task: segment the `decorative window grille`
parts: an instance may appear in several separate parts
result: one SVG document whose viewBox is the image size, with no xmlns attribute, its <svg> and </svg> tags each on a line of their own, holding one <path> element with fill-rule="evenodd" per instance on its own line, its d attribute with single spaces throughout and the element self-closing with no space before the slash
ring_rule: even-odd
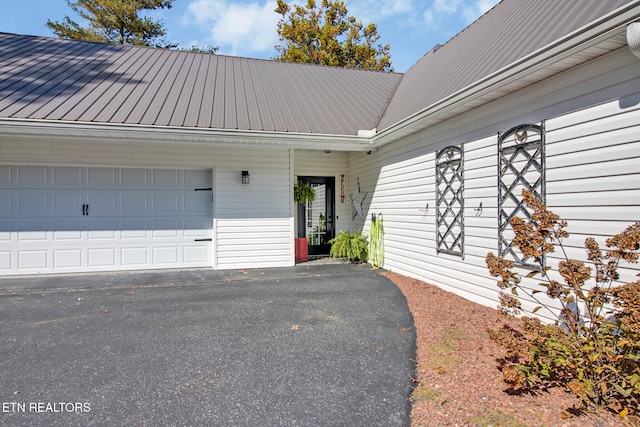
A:
<svg viewBox="0 0 640 427">
<path fill-rule="evenodd" d="M 437 210 L 436 214 L 437 230 L 437 253 L 445 253 L 464 257 L 464 203 L 463 150 L 460 146 L 451 146 L 438 151 L 436 157 L 436 182 Z"/>
<path fill-rule="evenodd" d="M 530 190 L 536 197 L 545 202 L 545 170 L 544 161 L 545 157 L 544 128 L 544 122 L 540 125 L 523 125 L 515 127 L 504 133 L 498 135 L 498 212 L 499 230 L 498 249 L 500 256 L 522 266 L 533 268 L 537 267 L 530 258 L 525 258 L 517 248 L 512 247 L 512 241 L 514 234 L 510 222 L 513 217 L 518 216 L 526 220 L 531 220 L 531 213 L 522 200 L 522 189 Z"/>
</svg>

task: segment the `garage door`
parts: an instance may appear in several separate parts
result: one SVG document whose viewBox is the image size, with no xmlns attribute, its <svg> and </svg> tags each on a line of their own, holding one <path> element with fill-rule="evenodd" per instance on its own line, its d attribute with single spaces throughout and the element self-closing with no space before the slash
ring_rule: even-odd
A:
<svg viewBox="0 0 640 427">
<path fill-rule="evenodd" d="M 0 274 L 21 274 L 195 267 L 211 266 L 212 208 L 212 174 L 210 170 L 142 169 L 22 166 L 0 166 Z"/>
</svg>

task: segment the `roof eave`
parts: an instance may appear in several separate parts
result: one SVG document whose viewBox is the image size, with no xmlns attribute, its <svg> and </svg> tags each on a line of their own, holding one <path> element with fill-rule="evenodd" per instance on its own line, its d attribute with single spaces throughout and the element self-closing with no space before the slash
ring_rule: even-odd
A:
<svg viewBox="0 0 640 427">
<path fill-rule="evenodd" d="M 497 99 L 549 77 L 586 62 L 603 54 L 601 45 L 597 55 L 584 54 L 598 45 L 608 44 L 607 51 L 613 51 L 627 44 L 623 40 L 626 26 L 640 17 L 640 1 L 635 1 L 617 10 L 547 46 L 513 63 L 408 117 L 381 131 L 371 139 L 371 145 L 377 147 L 383 146 L 400 138 L 427 128 L 454 116 L 470 110 L 478 106 Z M 564 67 L 557 66 L 564 63 Z"/>
<path fill-rule="evenodd" d="M 0 139 L 45 139 L 49 141 L 60 141 L 79 140 L 91 142 L 109 142 L 120 141 L 124 142 L 189 144 L 215 146 L 241 146 L 252 147 L 273 146 L 303 149 L 345 151 L 371 151 L 370 138 L 344 135 L 308 134 L 280 132 L 215 129 L 205 129 L 162 126 L 52 121 L 48 120 L 0 118 Z"/>
</svg>

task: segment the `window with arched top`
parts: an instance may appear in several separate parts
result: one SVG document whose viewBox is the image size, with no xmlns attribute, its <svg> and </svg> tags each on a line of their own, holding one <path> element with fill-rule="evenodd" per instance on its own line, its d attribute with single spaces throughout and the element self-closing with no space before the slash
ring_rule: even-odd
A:
<svg viewBox="0 0 640 427">
<path fill-rule="evenodd" d="M 532 260 L 524 257 L 518 249 L 512 246 L 512 241 L 514 234 L 510 222 L 513 217 L 517 216 L 529 221 L 532 214 L 523 202 L 522 189 L 530 190 L 539 199 L 546 203 L 545 184 L 545 168 L 544 164 L 545 152 L 544 123 L 539 125 L 531 124 L 517 126 L 498 136 L 498 250 L 501 257 L 522 266 L 536 267 Z"/>
<path fill-rule="evenodd" d="M 462 146 L 449 146 L 437 152 L 436 157 L 436 194 L 437 252 L 455 255 L 464 257 L 464 187 L 463 150 Z"/>
</svg>

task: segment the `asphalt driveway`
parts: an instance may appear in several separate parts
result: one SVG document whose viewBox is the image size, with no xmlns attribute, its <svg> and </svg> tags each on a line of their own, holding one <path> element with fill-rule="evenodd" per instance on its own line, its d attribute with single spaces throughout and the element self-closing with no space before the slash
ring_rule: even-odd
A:
<svg viewBox="0 0 640 427">
<path fill-rule="evenodd" d="M 409 426 L 411 379 L 414 372 L 415 340 L 412 318 L 403 296 L 393 283 L 368 267 L 344 264 L 300 265 L 291 268 L 223 271 L 202 270 L 0 279 L 0 402 L 0 425 L 84 426 L 97 425 L 157 426 L 178 425 L 239 426 Z"/>
</svg>

